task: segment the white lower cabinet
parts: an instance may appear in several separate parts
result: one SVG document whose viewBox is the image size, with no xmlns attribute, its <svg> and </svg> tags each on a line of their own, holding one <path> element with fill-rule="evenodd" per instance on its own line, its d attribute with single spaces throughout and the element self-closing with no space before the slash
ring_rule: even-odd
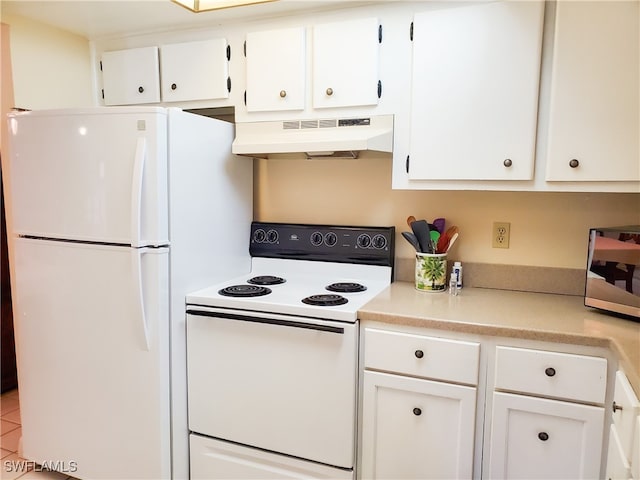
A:
<svg viewBox="0 0 640 480">
<path fill-rule="evenodd" d="M 493 396 L 493 407 L 490 466 L 487 479 L 597 479 L 600 474 L 604 417 L 604 408 L 528 396 L 496 392 Z"/>
<path fill-rule="evenodd" d="M 435 479 L 472 478 L 476 392 L 476 387 L 456 385 L 377 372 L 365 371 L 364 376 L 363 413 L 363 432 L 361 479 Z"/>
<path fill-rule="evenodd" d="M 606 478 L 611 480 L 628 479 L 640 480 L 640 403 L 625 374 L 620 369 L 616 374 L 613 402 L 611 412 L 612 421 L 607 460 Z"/>
<path fill-rule="evenodd" d="M 191 433 L 190 438 L 190 480 L 271 480 L 294 479 L 316 479 L 353 480 L 353 471 L 340 469 L 321 464 L 300 460 L 296 458 L 272 453 Z"/>
<path fill-rule="evenodd" d="M 606 474 L 605 477 L 610 480 L 629 480 L 631 478 L 631 471 L 629 463 L 626 457 L 615 426 L 612 424 L 610 428 L 609 444 L 608 448 Z"/>
<path fill-rule="evenodd" d="M 476 342 L 467 342 L 432 336 L 372 328 L 364 328 L 363 343 L 364 374 L 362 396 L 360 479 L 436 479 L 471 478 L 473 474 L 476 415 L 476 406 L 480 345 Z"/>
</svg>

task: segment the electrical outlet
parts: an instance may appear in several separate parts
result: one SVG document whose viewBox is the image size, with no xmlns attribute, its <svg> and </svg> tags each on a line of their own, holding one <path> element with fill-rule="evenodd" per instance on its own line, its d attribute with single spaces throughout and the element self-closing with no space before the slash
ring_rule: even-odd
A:
<svg viewBox="0 0 640 480">
<path fill-rule="evenodd" d="M 510 228 L 510 223 L 506 222 L 493 222 L 492 239 L 492 248 L 509 248 Z"/>
</svg>

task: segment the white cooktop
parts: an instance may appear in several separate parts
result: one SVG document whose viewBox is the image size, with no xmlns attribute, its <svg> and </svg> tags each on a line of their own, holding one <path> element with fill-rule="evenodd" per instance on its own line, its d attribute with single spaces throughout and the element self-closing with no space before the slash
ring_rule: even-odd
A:
<svg viewBox="0 0 640 480">
<path fill-rule="evenodd" d="M 246 274 L 186 295 L 186 303 L 192 306 L 197 305 L 242 310 L 248 312 L 264 312 L 285 314 L 349 322 L 354 323 L 357 319 L 357 312 L 366 303 L 387 287 L 391 283 L 392 267 L 301 260 L 294 260 L 253 257 L 251 271 Z M 223 288 L 235 285 L 246 285 L 250 278 L 265 275 L 285 278 L 285 283 L 265 286 L 271 290 L 269 294 L 257 297 L 231 297 L 222 295 L 218 292 Z M 313 295 L 332 294 L 339 295 L 347 299 L 347 303 L 333 306 L 316 306 L 303 303 L 302 299 Z M 352 282 L 361 284 L 367 287 L 366 291 L 350 293 L 328 291 L 325 287 L 337 282 Z"/>
</svg>

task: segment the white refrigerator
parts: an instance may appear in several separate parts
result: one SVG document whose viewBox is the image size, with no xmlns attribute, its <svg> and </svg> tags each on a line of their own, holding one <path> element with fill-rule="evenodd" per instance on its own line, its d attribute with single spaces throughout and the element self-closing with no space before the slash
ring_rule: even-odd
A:
<svg viewBox="0 0 640 480">
<path fill-rule="evenodd" d="M 185 293 L 249 271 L 248 241 L 252 216 L 252 160 L 231 155 L 234 125 L 172 108 L 100 107 L 91 109 L 38 111 L 9 114 L 8 121 L 10 144 L 10 206 L 12 210 L 12 282 L 22 430 L 22 456 L 82 479 L 163 479 L 188 477 L 188 439 L 186 386 Z"/>
</svg>

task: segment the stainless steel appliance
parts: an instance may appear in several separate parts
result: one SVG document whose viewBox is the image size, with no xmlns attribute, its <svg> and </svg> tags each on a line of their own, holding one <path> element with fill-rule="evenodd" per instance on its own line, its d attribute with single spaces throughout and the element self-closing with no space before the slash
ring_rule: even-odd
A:
<svg viewBox="0 0 640 480">
<path fill-rule="evenodd" d="M 596 228 L 590 229 L 585 298 L 585 305 L 590 306 L 628 316 L 640 321 L 640 225 L 618 227 Z"/>
<path fill-rule="evenodd" d="M 394 227 L 341 227 L 263 223 L 253 222 L 250 243 L 252 266 L 250 273 L 187 295 L 187 344 L 191 479 L 354 478 L 358 341 L 358 309 L 391 283 L 394 254 Z"/>
</svg>

